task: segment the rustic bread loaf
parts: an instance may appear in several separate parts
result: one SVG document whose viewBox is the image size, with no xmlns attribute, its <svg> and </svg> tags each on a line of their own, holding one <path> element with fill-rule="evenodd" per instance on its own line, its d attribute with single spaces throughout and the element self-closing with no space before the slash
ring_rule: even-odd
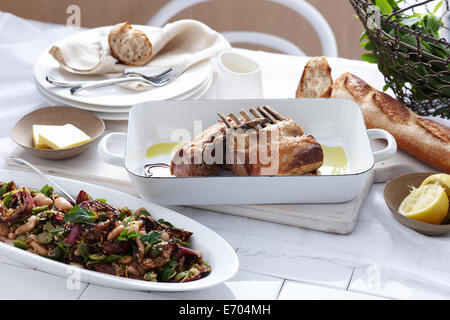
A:
<svg viewBox="0 0 450 320">
<path fill-rule="evenodd" d="M 367 128 L 381 128 L 391 133 L 395 138 L 399 148 L 407 152 L 418 159 L 438 169 L 450 173 L 450 128 L 442 124 L 427 118 L 420 117 L 412 111 L 407 108 L 401 101 L 393 98 L 387 94 L 377 90 L 358 77 L 349 73 L 344 73 L 334 82 L 331 97 L 350 99 L 357 102 L 361 108 Z"/>
<path fill-rule="evenodd" d="M 133 29 L 128 22 L 124 22 L 113 27 L 109 33 L 108 40 L 112 55 L 120 61 L 121 63 L 132 66 L 142 66 L 149 62 L 152 55 L 152 45 L 145 33 L 139 30 Z"/>
<path fill-rule="evenodd" d="M 391 133 L 396 139 L 398 147 L 420 160 L 444 172 L 450 173 L 450 128 L 433 120 L 419 116 L 409 109 L 400 101 L 382 92 L 375 89 L 358 77 L 349 73 L 344 73 L 332 83 L 331 70 L 326 59 L 322 57 L 314 57 L 307 63 L 296 93 L 296 97 L 322 97 L 327 95 L 322 93 L 331 92 L 330 98 L 342 98 L 354 101 L 360 105 L 367 128 L 381 128 Z M 330 90 L 329 80 L 332 84 Z"/>
<path fill-rule="evenodd" d="M 296 93 L 296 98 L 325 98 L 330 97 L 333 81 L 331 75 L 331 69 L 328 63 L 326 58 L 322 57 L 314 57 L 309 60 L 305 67 L 300 81 Z"/>
</svg>

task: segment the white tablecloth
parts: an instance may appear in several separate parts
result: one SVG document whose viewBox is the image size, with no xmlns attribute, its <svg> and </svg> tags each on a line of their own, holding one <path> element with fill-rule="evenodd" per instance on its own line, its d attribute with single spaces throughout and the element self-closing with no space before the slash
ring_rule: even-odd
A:
<svg viewBox="0 0 450 320">
<path fill-rule="evenodd" d="M 192 217 L 214 229 L 226 239 L 237 250 L 241 263 L 240 281 L 248 281 L 256 287 L 246 295 L 247 291 L 241 287 L 230 296 L 240 298 L 252 298 L 261 289 L 257 287 L 257 279 L 268 276 L 272 279 L 281 279 L 278 287 L 270 288 L 278 292 L 268 298 L 280 298 L 299 297 L 290 293 L 300 285 L 296 281 L 319 284 L 326 287 L 334 287 L 343 290 L 357 291 L 380 296 L 399 298 L 408 298 L 420 296 L 420 290 L 431 287 L 431 293 L 440 292 L 441 297 L 450 297 L 450 247 L 449 236 L 427 237 L 406 228 L 395 221 L 384 203 L 382 192 L 385 184 L 376 184 L 372 188 L 363 209 L 358 223 L 353 233 L 345 236 L 325 233 L 183 207 L 175 207 L 177 211 Z M 0 11 L 0 143 L 0 150 L 4 153 L 11 152 L 13 144 L 8 137 L 13 126 L 21 116 L 45 103 L 35 88 L 33 77 L 33 63 L 41 52 L 53 42 L 79 30 L 65 27 L 24 20 Z M 244 51 L 260 62 L 263 72 L 264 98 L 292 98 L 307 58 L 252 51 Z M 361 77 L 380 90 L 384 84 L 384 79 L 375 66 L 359 61 L 340 59 L 330 59 L 334 77 L 345 71 L 349 71 Z M 206 298 L 230 298 L 218 289 L 207 293 Z M 207 96 L 214 97 L 213 87 Z M 119 291 L 122 296 L 128 293 Z M 204 297 L 199 293 L 196 298 Z"/>
</svg>

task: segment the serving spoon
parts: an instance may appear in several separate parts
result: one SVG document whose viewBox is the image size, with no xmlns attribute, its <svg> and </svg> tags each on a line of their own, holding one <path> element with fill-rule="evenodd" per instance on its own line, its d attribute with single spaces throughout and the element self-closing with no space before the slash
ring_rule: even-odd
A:
<svg viewBox="0 0 450 320">
<path fill-rule="evenodd" d="M 57 189 L 69 200 L 74 204 L 76 203 L 75 199 L 52 179 L 39 169 L 35 166 L 27 161 L 20 158 L 12 157 L 10 159 L 18 163 L 21 163 L 27 166 L 33 170 L 46 180 L 48 184 L 52 185 L 53 187 Z"/>
</svg>

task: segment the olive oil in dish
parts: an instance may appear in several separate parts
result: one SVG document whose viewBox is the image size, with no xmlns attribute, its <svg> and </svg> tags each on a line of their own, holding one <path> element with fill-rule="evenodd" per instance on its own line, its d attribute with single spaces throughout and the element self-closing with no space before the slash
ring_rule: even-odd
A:
<svg viewBox="0 0 450 320">
<path fill-rule="evenodd" d="M 147 148 L 145 153 L 146 157 L 146 163 L 144 166 L 144 175 L 147 177 L 152 177 L 156 176 L 161 177 L 171 177 L 170 168 L 170 164 L 171 154 L 184 144 L 184 142 L 163 142 L 151 145 Z"/>
<path fill-rule="evenodd" d="M 173 142 L 165 142 L 161 143 L 153 144 L 146 149 L 146 156 L 147 158 L 151 158 L 162 155 L 170 155 L 174 149 L 180 146 L 185 143 Z"/>
<path fill-rule="evenodd" d="M 318 175 L 336 175 L 347 174 L 349 171 L 349 166 L 347 157 L 344 149 L 340 146 L 328 146 L 322 145 L 322 149 L 324 153 L 324 159 L 323 164 L 318 170 Z"/>
<path fill-rule="evenodd" d="M 318 170 L 318 175 L 340 175 L 349 173 L 349 166 L 347 157 L 344 149 L 340 146 L 328 146 L 322 145 L 322 149 L 324 153 L 324 158 L 323 165 Z M 156 162 L 152 167 L 153 172 L 158 167 L 164 168 L 168 172 L 168 165 L 163 166 L 159 165 L 166 162 L 170 163 L 170 159 L 166 157 L 170 155 L 179 147 L 185 143 L 175 142 L 164 142 L 160 143 L 157 143 L 150 146 L 146 149 L 146 158 L 151 158 L 152 162 Z"/>
</svg>

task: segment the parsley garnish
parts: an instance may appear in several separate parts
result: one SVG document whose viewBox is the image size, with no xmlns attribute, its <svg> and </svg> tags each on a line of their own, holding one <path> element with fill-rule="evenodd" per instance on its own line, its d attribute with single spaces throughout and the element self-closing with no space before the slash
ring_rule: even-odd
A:
<svg viewBox="0 0 450 320">
<path fill-rule="evenodd" d="M 162 219 L 160 219 L 156 221 L 158 222 L 158 223 L 166 225 L 170 227 L 173 227 L 173 225 L 169 222 Z"/>
<path fill-rule="evenodd" d="M 146 243 L 150 245 L 152 245 L 158 242 L 160 242 L 161 238 L 161 231 L 152 231 L 149 233 L 141 236 L 141 240 Z"/>
<path fill-rule="evenodd" d="M 12 195 L 12 193 L 7 193 L 4 197 L 3 203 L 6 208 L 9 208 L 10 207 L 10 203 Z"/>
<path fill-rule="evenodd" d="M 6 192 L 7 192 L 8 188 L 11 184 L 11 182 L 7 182 L 3 184 L 2 185 L 0 188 L 0 200 Z"/>
<path fill-rule="evenodd" d="M 48 185 L 46 185 L 40 190 L 40 194 L 41 193 L 47 196 L 47 197 L 51 197 L 52 195 L 54 190 L 52 186 Z"/>
<path fill-rule="evenodd" d="M 80 208 L 79 205 L 75 205 L 71 210 L 64 215 L 64 221 L 67 222 L 91 223 L 94 223 L 96 220 L 96 214 L 91 211 L 84 208 Z"/>
</svg>

